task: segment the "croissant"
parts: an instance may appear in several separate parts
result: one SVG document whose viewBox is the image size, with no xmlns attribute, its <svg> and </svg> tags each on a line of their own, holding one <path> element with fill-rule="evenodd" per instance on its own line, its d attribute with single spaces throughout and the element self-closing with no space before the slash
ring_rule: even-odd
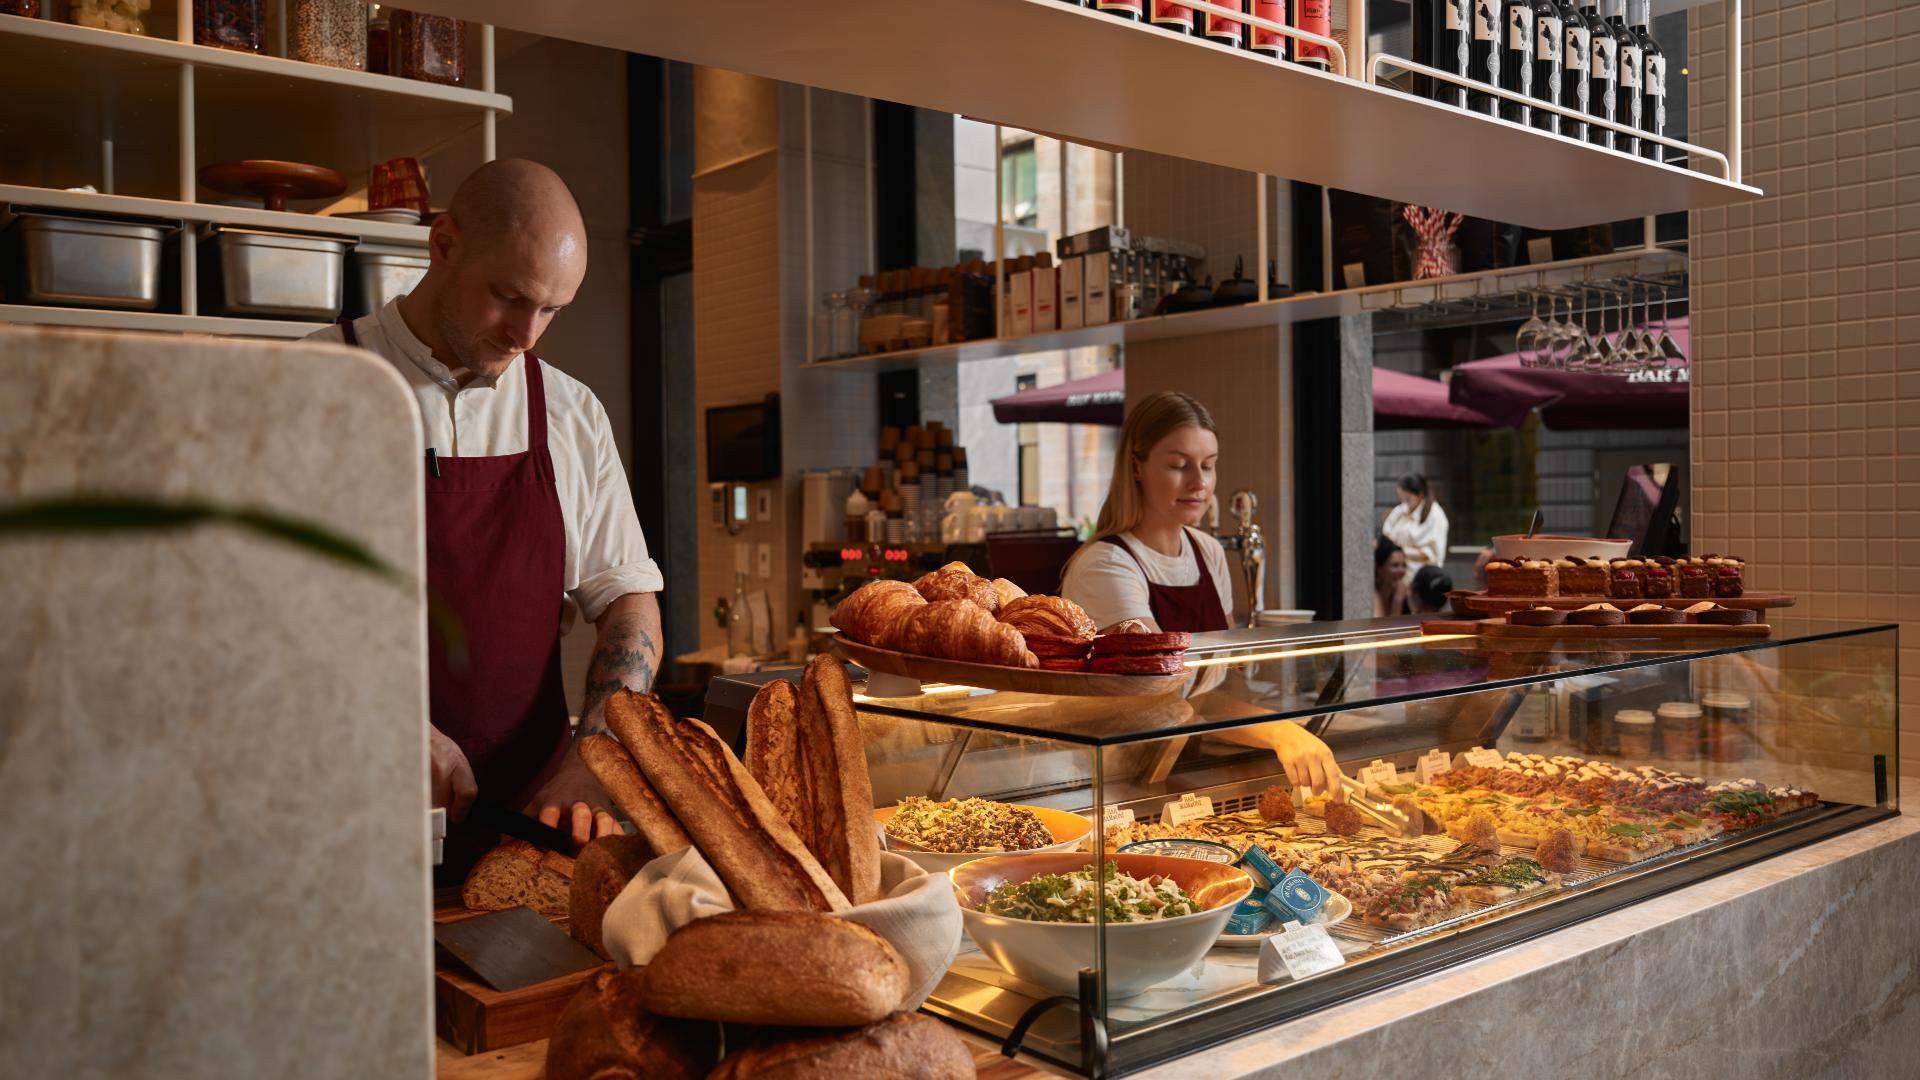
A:
<svg viewBox="0 0 1920 1080">
<path fill-rule="evenodd" d="M 926 602 L 911 585 L 897 580 L 887 579 L 869 583 L 845 599 L 835 608 L 831 621 L 834 626 L 855 640 L 880 648 L 894 648 L 907 617 L 915 609 L 926 606 Z"/>
<path fill-rule="evenodd" d="M 1000 607 L 1004 608 L 1013 601 L 1028 595 L 1021 587 L 1006 578 L 1002 577 L 993 579 L 991 583 L 998 597 Z"/>
<path fill-rule="evenodd" d="M 1056 596 L 1032 595 L 1015 600 L 1000 612 L 1000 621 L 1023 633 L 1091 641 L 1099 629 L 1084 610 L 1067 598 Z"/>
<path fill-rule="evenodd" d="M 916 581 L 913 587 L 929 602 L 945 600 L 966 600 L 975 603 L 990 615 L 998 611 L 1000 604 L 999 595 L 992 583 L 964 569 L 955 571 L 944 568 Z M 957 563 L 949 565 L 965 566 Z"/>
<path fill-rule="evenodd" d="M 1039 661 L 1026 647 L 1023 636 L 1011 627 L 999 622 L 976 604 L 963 600 L 941 600 L 913 609 L 906 619 L 893 647 L 903 652 L 969 662 L 1037 669 Z"/>
</svg>

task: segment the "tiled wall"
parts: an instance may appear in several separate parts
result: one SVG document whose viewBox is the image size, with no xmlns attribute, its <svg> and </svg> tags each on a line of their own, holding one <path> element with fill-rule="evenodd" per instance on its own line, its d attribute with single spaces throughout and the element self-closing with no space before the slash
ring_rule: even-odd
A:
<svg viewBox="0 0 1920 1080">
<path fill-rule="evenodd" d="M 1817 618 L 1903 620 L 1900 686 L 1903 773 L 1920 774 L 1920 553 L 1920 262 L 1920 6 L 1907 0 L 1747 0 L 1745 20 L 1745 179 L 1769 193 L 1750 205 L 1693 214 L 1693 446 L 1696 549 L 1742 552 L 1751 559 L 1751 584 L 1796 594 L 1799 613 Z M 1722 4 L 1707 4 L 1691 14 L 1692 131 L 1708 146 L 1726 146 L 1727 28 Z"/>
</svg>

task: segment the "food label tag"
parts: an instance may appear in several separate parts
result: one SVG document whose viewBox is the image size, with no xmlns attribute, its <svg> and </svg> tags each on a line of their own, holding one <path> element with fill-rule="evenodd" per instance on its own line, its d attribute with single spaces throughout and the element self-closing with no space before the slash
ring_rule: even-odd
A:
<svg viewBox="0 0 1920 1080">
<path fill-rule="evenodd" d="M 1096 824 L 1104 835 L 1114 831 L 1132 828 L 1135 819 L 1133 810 L 1112 805 L 1108 805 L 1101 808 Z"/>
<path fill-rule="evenodd" d="M 1357 779 L 1360 784 L 1369 788 L 1380 785 L 1397 783 L 1398 773 L 1396 766 L 1389 762 L 1376 760 L 1359 771 Z"/>
<path fill-rule="evenodd" d="M 1462 756 L 1463 760 L 1470 766 L 1489 768 L 1498 768 L 1504 760 L 1500 752 L 1494 749 L 1484 749 L 1476 747 L 1465 752 Z"/>
<path fill-rule="evenodd" d="M 1164 805 L 1161 812 L 1161 823 L 1170 826 L 1178 826 L 1190 821 L 1211 816 L 1214 812 L 1210 797 L 1187 793 L 1178 800 Z"/>
<path fill-rule="evenodd" d="M 1451 766 L 1450 753 L 1436 749 L 1424 754 L 1417 763 L 1416 774 L 1417 781 L 1422 784 L 1429 784 L 1438 776 L 1450 770 Z"/>
<path fill-rule="evenodd" d="M 1269 938 L 1262 945 L 1261 982 L 1278 981 L 1273 961 L 1284 968 L 1290 977 L 1297 980 L 1342 966 L 1344 957 L 1323 924 L 1292 924 L 1280 933 Z"/>
<path fill-rule="evenodd" d="M 1553 261 L 1552 237 L 1539 237 L 1528 239 L 1528 255 L 1530 263 L 1541 263 Z"/>
</svg>

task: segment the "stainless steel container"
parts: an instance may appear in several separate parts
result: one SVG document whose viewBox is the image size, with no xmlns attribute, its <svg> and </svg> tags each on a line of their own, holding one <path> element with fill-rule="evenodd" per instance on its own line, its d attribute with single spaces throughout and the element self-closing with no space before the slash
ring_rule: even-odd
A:
<svg viewBox="0 0 1920 1080">
<path fill-rule="evenodd" d="M 429 256 L 424 247 L 362 243 L 356 246 L 347 258 L 347 277 L 346 316 L 355 318 L 371 313 L 392 300 L 411 291 L 429 268 Z"/>
<path fill-rule="evenodd" d="M 15 208 L 13 218 L 0 235 L 0 262 L 6 299 L 12 303 L 154 311 L 161 300 L 161 254 L 168 227 L 144 222 L 71 215 L 33 208 Z"/>
<path fill-rule="evenodd" d="M 340 315 L 343 296 L 343 266 L 347 240 L 295 233 L 212 225 L 206 227 L 199 243 L 199 309 L 204 314 L 332 321 Z"/>
</svg>

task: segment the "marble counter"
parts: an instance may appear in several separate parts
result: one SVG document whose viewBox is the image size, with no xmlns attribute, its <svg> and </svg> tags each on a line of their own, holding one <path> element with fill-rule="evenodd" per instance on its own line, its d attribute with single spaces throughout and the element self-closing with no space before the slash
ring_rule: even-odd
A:
<svg viewBox="0 0 1920 1080">
<path fill-rule="evenodd" d="M 1920 890 L 1920 819 L 1911 815 L 1881 822 L 1565 929 L 1443 972 L 1133 1075 L 1156 1078 L 1289 1076 L 1331 1080 L 1398 1075 L 1569 1077 L 1827 1076 L 1855 1078 L 1920 1076 L 1920 923 L 1911 912 Z"/>
</svg>

